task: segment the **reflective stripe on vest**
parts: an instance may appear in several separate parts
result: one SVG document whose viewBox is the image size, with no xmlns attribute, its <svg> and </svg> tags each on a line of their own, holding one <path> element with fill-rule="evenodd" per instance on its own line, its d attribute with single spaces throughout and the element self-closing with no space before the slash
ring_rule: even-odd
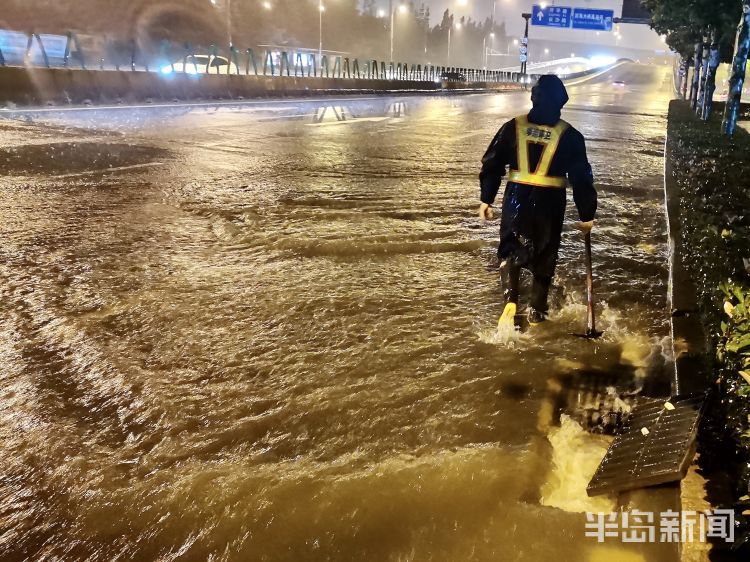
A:
<svg viewBox="0 0 750 562">
<path fill-rule="evenodd" d="M 518 165 L 518 170 L 510 170 L 509 181 L 538 187 L 557 188 L 566 188 L 566 177 L 548 176 L 549 169 L 559 145 L 560 139 L 569 126 L 566 122 L 561 120 L 553 127 L 534 124 L 529 122 L 526 116 L 516 118 Z M 536 170 L 531 170 L 529 160 L 529 149 L 532 144 L 542 145 L 542 152 Z"/>
</svg>

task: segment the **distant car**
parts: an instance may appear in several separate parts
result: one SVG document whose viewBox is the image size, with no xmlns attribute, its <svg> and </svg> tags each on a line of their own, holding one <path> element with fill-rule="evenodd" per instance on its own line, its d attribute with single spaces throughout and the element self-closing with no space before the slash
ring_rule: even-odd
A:
<svg viewBox="0 0 750 562">
<path fill-rule="evenodd" d="M 161 72 L 168 75 L 174 73 L 183 73 L 191 75 L 212 74 L 219 74 L 223 75 L 230 74 L 239 74 L 238 66 L 224 57 L 211 55 L 192 55 L 170 65 L 166 65 L 161 68 Z"/>
<path fill-rule="evenodd" d="M 445 81 L 466 82 L 466 77 L 463 73 L 457 72 L 449 71 L 441 73 L 441 80 Z"/>
<path fill-rule="evenodd" d="M 625 82 L 621 80 L 616 80 L 611 84 L 616 87 L 625 87 Z"/>
</svg>

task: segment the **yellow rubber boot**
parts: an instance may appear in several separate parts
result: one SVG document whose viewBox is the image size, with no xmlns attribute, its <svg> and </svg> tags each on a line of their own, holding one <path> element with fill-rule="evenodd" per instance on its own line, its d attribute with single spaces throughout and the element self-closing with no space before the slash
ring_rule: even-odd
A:
<svg viewBox="0 0 750 562">
<path fill-rule="evenodd" d="M 506 305 L 502 315 L 499 320 L 498 324 L 498 328 L 511 327 L 515 327 L 515 318 L 517 310 L 517 304 L 509 301 Z"/>
</svg>

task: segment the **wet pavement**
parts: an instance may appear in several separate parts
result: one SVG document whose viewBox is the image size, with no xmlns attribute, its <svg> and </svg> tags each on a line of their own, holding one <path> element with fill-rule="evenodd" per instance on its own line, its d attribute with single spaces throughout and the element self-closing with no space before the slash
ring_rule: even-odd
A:
<svg viewBox="0 0 750 562">
<path fill-rule="evenodd" d="M 570 87 L 571 101 L 563 116 L 585 134 L 602 202 L 593 245 L 605 338 L 593 344 L 569 336 L 584 327 L 582 239 L 566 227 L 551 323 L 508 342 L 496 342 L 492 331 L 502 308 L 495 253 L 499 224 L 477 221 L 479 160 L 500 124 L 529 108 L 528 94 L 374 97 L 0 113 L 0 360 L 0 557 L 4 560 L 495 560 L 520 561 L 671 560 L 675 550 L 652 545 L 599 544 L 584 535 L 585 511 L 614 509 L 615 499 L 581 499 L 580 467 L 595 467 L 607 442 L 569 430 L 556 430 L 558 408 L 569 409 L 577 388 L 607 380 L 625 390 L 669 394 L 666 225 L 663 209 L 663 146 L 671 81 L 670 69 L 629 64 Z M 661 509 L 671 496 L 663 491 L 647 495 Z"/>
</svg>

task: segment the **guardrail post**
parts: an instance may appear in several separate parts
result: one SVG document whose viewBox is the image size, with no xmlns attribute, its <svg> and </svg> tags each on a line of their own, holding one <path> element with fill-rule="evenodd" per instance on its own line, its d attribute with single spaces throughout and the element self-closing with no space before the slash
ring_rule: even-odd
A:
<svg viewBox="0 0 750 562">
<path fill-rule="evenodd" d="M 252 64 L 255 76 L 258 76 L 258 70 L 254 55 L 254 52 L 252 48 L 248 48 L 246 51 L 247 58 L 246 65 L 246 75 L 249 75 L 250 64 Z"/>
<path fill-rule="evenodd" d="M 188 72 L 187 71 L 188 60 L 191 56 L 192 52 L 192 46 L 189 42 L 185 42 L 184 47 L 182 61 L 182 66 L 183 74 Z M 174 72 L 174 67 L 173 70 Z"/>
<path fill-rule="evenodd" d="M 68 68 L 68 62 L 71 55 L 73 54 L 70 48 L 72 44 L 75 48 L 75 54 L 78 59 L 82 69 L 86 70 L 86 66 L 83 52 L 80 43 L 76 34 L 72 32 L 68 32 L 64 60 L 64 66 Z M 37 34 L 37 37 L 41 46 L 41 40 Z M 45 58 L 46 60 L 46 53 Z"/>
<path fill-rule="evenodd" d="M 216 45 L 212 44 L 209 48 L 209 57 L 205 72 L 207 74 L 211 74 L 211 67 L 216 58 L 218 54 L 218 50 Z M 219 70 L 216 66 L 217 72 L 215 73 L 219 74 Z"/>
<path fill-rule="evenodd" d="M 131 38 L 130 44 L 131 64 L 131 71 L 135 72 L 136 68 L 136 63 L 137 45 L 135 40 Z"/>
<path fill-rule="evenodd" d="M 342 60 L 344 60 L 344 66 L 343 68 L 344 78 L 351 78 L 351 76 L 350 61 L 348 57 L 346 57 Z"/>
<path fill-rule="evenodd" d="M 271 71 L 271 76 L 275 76 L 275 68 L 272 53 L 266 49 L 264 57 L 263 72 L 264 77 L 267 73 L 268 66 L 270 66 Z M 270 61 L 270 65 L 269 64 Z"/>
<path fill-rule="evenodd" d="M 333 71 L 333 77 L 336 78 L 341 78 L 341 73 L 342 69 L 341 64 L 341 57 L 337 56 L 335 59 Z"/>
<path fill-rule="evenodd" d="M 357 79 L 360 79 L 361 77 L 359 63 L 357 58 L 356 57 L 353 61 L 353 71 Z"/>
<path fill-rule="evenodd" d="M 231 74 L 231 69 L 232 63 L 234 64 L 236 71 L 237 76 L 240 74 L 239 51 L 234 45 L 230 45 L 229 50 L 229 63 L 227 73 L 228 75 Z"/>
<path fill-rule="evenodd" d="M 45 50 L 39 35 L 33 32 L 28 35 L 27 46 L 25 56 L 25 64 L 30 64 L 31 60 L 31 52 L 33 45 L 33 40 L 36 38 L 42 54 L 45 65 L 48 69 L 50 67 L 48 57 Z M 67 52 L 67 46 L 66 49 Z"/>
<path fill-rule="evenodd" d="M 295 60 L 294 67 L 294 76 L 297 77 L 298 67 L 299 69 L 303 78 L 305 75 L 304 71 L 304 67 L 301 53 L 297 52 L 295 55 L 294 60 Z"/>
<path fill-rule="evenodd" d="M 328 57 L 327 55 L 322 55 L 321 58 L 320 62 L 321 66 L 321 77 L 323 77 L 323 70 L 325 70 L 325 77 L 328 78 L 330 77 L 330 71 Z"/>
<path fill-rule="evenodd" d="M 317 59 L 315 55 L 316 54 L 308 54 L 308 63 L 311 67 L 312 69 L 312 73 L 313 77 L 317 78 L 318 71 L 317 64 Z M 308 77 L 310 71 L 308 69 Z"/>
<path fill-rule="evenodd" d="M 104 49 L 104 53 L 100 56 L 99 61 L 99 69 L 104 71 L 105 55 L 107 52 L 107 45 L 109 44 L 109 40 L 105 34 L 104 41 L 105 45 Z"/>
<path fill-rule="evenodd" d="M 282 76 L 284 71 L 286 65 L 286 70 L 287 76 L 291 76 L 290 71 L 290 65 L 287 51 L 282 51 L 281 55 L 280 64 L 280 76 Z"/>
<path fill-rule="evenodd" d="M 165 62 L 171 65 L 172 73 L 175 70 L 174 63 L 168 55 L 168 50 L 170 43 L 168 40 L 165 39 L 160 42 L 159 50 L 160 49 L 160 59 L 158 67 L 159 69 L 163 66 Z"/>
</svg>

